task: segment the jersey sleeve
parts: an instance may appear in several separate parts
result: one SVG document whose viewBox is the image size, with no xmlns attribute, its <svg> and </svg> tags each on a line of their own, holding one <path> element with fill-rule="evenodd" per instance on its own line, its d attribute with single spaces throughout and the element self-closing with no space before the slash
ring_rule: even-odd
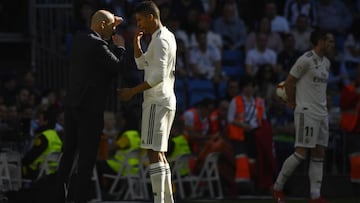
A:
<svg viewBox="0 0 360 203">
<path fill-rule="evenodd" d="M 296 78 L 300 78 L 307 72 L 309 68 L 308 57 L 304 56 L 303 56 L 299 58 L 298 59 L 293 66 L 290 71 L 290 74 Z"/>
<path fill-rule="evenodd" d="M 168 67 L 168 59 L 169 45 L 167 41 L 163 39 L 156 39 L 158 40 L 154 40 L 154 48 L 155 46 L 154 53 L 154 58 L 155 60 L 153 64 L 154 67 L 150 67 L 155 69 L 158 71 L 152 71 L 151 77 L 149 77 L 147 81 L 149 85 L 153 87 L 154 86 L 158 84 L 164 80 L 166 72 L 166 70 Z"/>
</svg>

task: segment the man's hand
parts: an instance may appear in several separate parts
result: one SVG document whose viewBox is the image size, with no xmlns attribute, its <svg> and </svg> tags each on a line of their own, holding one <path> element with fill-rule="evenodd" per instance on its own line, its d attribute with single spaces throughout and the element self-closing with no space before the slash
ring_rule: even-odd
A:
<svg viewBox="0 0 360 203">
<path fill-rule="evenodd" d="M 135 35 L 134 39 L 136 43 L 137 42 L 140 42 L 141 38 L 143 37 L 144 33 L 143 31 L 138 31 Z"/>
<path fill-rule="evenodd" d="M 122 17 L 118 16 L 114 16 L 115 24 L 115 26 L 119 26 L 124 20 Z"/>
<path fill-rule="evenodd" d="M 133 46 L 134 44 L 134 56 L 135 58 L 139 58 L 142 54 L 141 43 L 140 41 L 144 34 L 145 33 L 141 31 L 137 31 L 134 37 Z"/>
<path fill-rule="evenodd" d="M 112 34 L 112 38 L 114 45 L 116 45 L 118 47 L 125 47 L 125 40 L 122 36 L 118 34 L 114 34 L 113 36 Z"/>
<path fill-rule="evenodd" d="M 120 88 L 122 89 L 117 89 L 117 92 L 119 97 L 121 101 L 128 101 L 134 96 L 134 92 L 133 92 L 132 88 Z"/>
</svg>

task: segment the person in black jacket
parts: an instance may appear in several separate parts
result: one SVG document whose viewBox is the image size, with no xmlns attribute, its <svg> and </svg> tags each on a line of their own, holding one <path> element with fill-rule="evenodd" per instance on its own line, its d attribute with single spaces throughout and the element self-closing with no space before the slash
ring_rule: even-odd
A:
<svg viewBox="0 0 360 203">
<path fill-rule="evenodd" d="M 104 121 L 103 115 L 105 108 L 107 93 L 111 88 L 112 81 L 119 71 L 123 69 L 125 52 L 124 45 L 124 40 L 119 34 L 114 34 L 117 26 L 121 24 L 123 19 L 105 10 L 97 10 L 92 17 L 90 30 L 84 33 L 77 33 L 73 40 L 72 51 L 70 57 L 70 67 L 69 84 L 66 95 L 65 102 L 65 129 L 63 153 L 59 166 L 56 188 L 56 197 L 51 200 L 63 203 L 65 202 L 65 193 L 64 184 L 68 182 L 75 155 L 78 152 L 77 173 L 77 178 L 71 188 L 74 188 L 74 199 L 75 203 L 84 203 L 88 201 L 91 182 L 91 178 L 96 159 L 97 152 Z M 111 39 L 114 47 L 110 46 Z"/>
</svg>

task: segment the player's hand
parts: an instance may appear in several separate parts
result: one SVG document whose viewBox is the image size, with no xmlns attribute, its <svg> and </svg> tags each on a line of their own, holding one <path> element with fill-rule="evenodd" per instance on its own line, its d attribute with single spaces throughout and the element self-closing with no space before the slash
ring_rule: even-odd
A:
<svg viewBox="0 0 360 203">
<path fill-rule="evenodd" d="M 122 89 L 117 89 L 117 93 L 119 98 L 120 98 L 121 101 L 129 101 L 134 95 L 134 94 L 131 88 L 120 88 Z"/>
<path fill-rule="evenodd" d="M 124 20 L 122 17 L 118 16 L 114 16 L 115 24 L 115 26 L 119 26 Z"/>
<path fill-rule="evenodd" d="M 124 47 L 125 47 L 125 40 L 122 36 L 118 34 L 114 34 L 113 36 L 112 34 L 112 40 L 114 44 L 115 45 L 119 47 L 119 46 Z"/>
<path fill-rule="evenodd" d="M 144 32 L 139 30 L 140 31 L 136 31 L 138 32 L 136 33 L 134 38 L 135 42 L 135 43 L 139 43 L 144 34 Z"/>
</svg>

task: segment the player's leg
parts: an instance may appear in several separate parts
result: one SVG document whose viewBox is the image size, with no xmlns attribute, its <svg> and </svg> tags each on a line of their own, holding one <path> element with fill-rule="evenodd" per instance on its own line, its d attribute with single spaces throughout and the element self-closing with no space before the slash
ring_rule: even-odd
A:
<svg viewBox="0 0 360 203">
<path fill-rule="evenodd" d="M 170 166 L 168 162 L 164 152 L 162 152 L 163 159 L 165 162 L 166 177 L 165 184 L 165 189 L 164 193 L 165 197 L 164 196 L 165 202 L 166 203 L 174 203 L 173 193 L 172 189 L 171 170 Z M 166 135 L 167 139 L 163 141 L 167 143 L 168 143 L 168 141 L 172 125 L 175 115 L 175 111 L 168 110 L 168 114 L 167 112 L 164 117 L 164 123 L 163 121 L 164 127 L 168 128 L 167 129 Z M 167 145 L 165 150 L 166 152 L 167 150 Z"/>
<path fill-rule="evenodd" d="M 271 188 L 273 196 L 276 202 L 285 202 L 285 198 L 283 192 L 282 192 L 285 184 L 288 179 L 293 173 L 294 171 L 303 160 L 305 160 L 308 151 L 307 146 L 304 139 L 305 133 L 304 129 L 305 125 L 305 117 L 303 113 L 295 113 L 294 117 L 295 133 L 295 149 L 294 153 L 287 158 L 284 162 L 279 173 L 275 182 L 272 188 Z"/>
<path fill-rule="evenodd" d="M 62 151 L 62 156 L 58 167 L 56 183 L 54 189 L 54 196 L 50 195 L 52 200 L 54 198 L 56 203 L 65 203 L 65 199 L 66 191 L 64 183 L 68 183 L 69 177 L 70 172 L 72 167 L 75 153 L 78 144 L 77 133 L 77 125 L 78 119 L 75 112 L 76 112 L 74 108 L 65 106 L 65 125 L 66 125 L 63 144 Z"/>
<path fill-rule="evenodd" d="M 327 117 L 325 118 L 319 122 L 319 128 L 318 133 L 319 134 L 315 135 L 316 139 L 316 147 L 311 150 L 311 157 L 309 167 L 310 191 L 311 199 L 314 200 L 321 198 L 321 196 L 320 192 L 322 183 L 323 175 L 323 166 L 326 146 L 328 145 L 329 132 L 328 127 Z"/>
<path fill-rule="evenodd" d="M 306 158 L 307 151 L 307 147 L 308 147 L 304 138 L 306 136 L 306 132 L 304 131 L 305 127 L 305 115 L 302 113 L 295 113 L 294 117 L 295 133 L 295 152 L 287 158 L 284 162 L 274 185 L 274 190 L 278 191 L 282 191 L 284 186 L 284 185 L 289 177 L 300 163 Z"/>
<path fill-rule="evenodd" d="M 164 203 L 165 188 L 166 178 L 166 160 L 163 154 L 167 149 L 168 145 L 168 139 L 169 137 L 166 118 L 169 110 L 163 107 L 158 105 L 153 104 L 148 106 L 144 106 L 143 112 L 142 127 L 142 134 L 141 147 L 147 149 L 149 159 L 150 163 L 150 177 L 153 191 L 154 199 L 154 203 Z"/>
</svg>

